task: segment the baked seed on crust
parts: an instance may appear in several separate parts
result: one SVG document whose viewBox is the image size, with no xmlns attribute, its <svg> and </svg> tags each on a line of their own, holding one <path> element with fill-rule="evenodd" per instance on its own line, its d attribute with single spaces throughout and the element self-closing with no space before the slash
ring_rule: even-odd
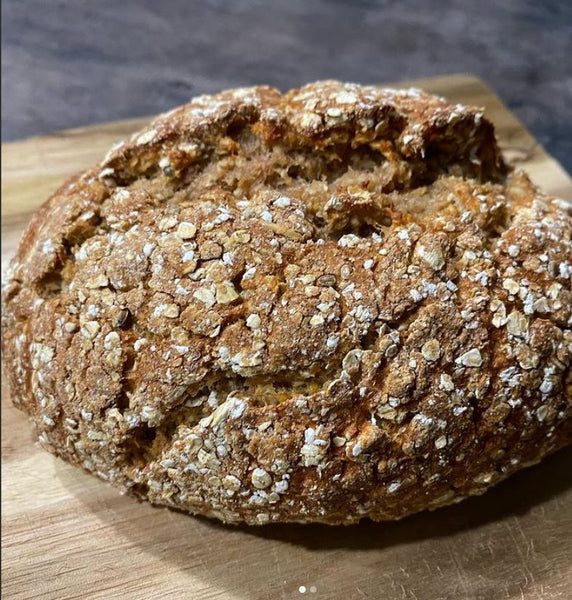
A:
<svg viewBox="0 0 572 600">
<path fill-rule="evenodd" d="M 505 166 L 490 123 L 478 109 L 455 105 L 417 90 L 394 90 L 324 81 L 282 94 L 269 87 L 239 89 L 199 98 L 164 115 L 110 151 L 101 164 L 65 183 L 32 218 L 6 278 L 3 294 L 2 337 L 4 362 L 15 405 L 32 417 L 43 448 L 148 501 L 232 522 L 260 524 L 275 521 L 352 523 L 364 518 L 389 520 L 479 494 L 506 477 L 572 441 L 572 219 L 565 203 L 542 194 L 523 173 Z"/>
</svg>

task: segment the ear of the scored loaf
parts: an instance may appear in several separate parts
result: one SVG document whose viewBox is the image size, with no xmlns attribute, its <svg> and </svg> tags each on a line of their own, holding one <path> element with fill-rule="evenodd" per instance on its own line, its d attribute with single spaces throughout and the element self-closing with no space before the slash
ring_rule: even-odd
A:
<svg viewBox="0 0 572 600">
<path fill-rule="evenodd" d="M 348 173 L 354 185 L 372 188 L 370 180 L 375 180 L 375 191 L 407 190 L 429 184 L 445 173 L 492 183 L 501 180 L 508 173 L 495 138 L 493 127 L 480 109 L 448 104 L 445 99 L 426 94 L 416 89 L 400 90 L 325 81 L 307 85 L 282 96 L 277 90 L 264 86 L 227 91 L 214 96 L 202 96 L 157 118 L 148 127 L 113 147 L 100 165 L 63 185 L 33 217 L 16 257 L 16 280 L 37 282 L 44 278 L 53 287 L 53 272 L 62 270 L 70 248 L 82 243 L 99 225 L 102 206 L 119 188 L 138 184 L 145 189 L 136 206 L 125 206 L 126 212 L 174 202 L 205 199 L 215 183 L 236 199 L 248 197 L 261 189 L 280 190 L 298 182 L 302 184 L 339 179 L 341 188 Z M 316 199 L 308 194 L 308 209 L 317 212 L 319 208 L 310 204 Z M 359 180 L 353 175 L 363 173 Z"/>
<path fill-rule="evenodd" d="M 276 145 L 292 150 L 306 150 L 310 153 L 323 153 L 330 163 L 342 162 L 361 151 L 370 150 L 387 160 L 398 158 L 425 165 L 424 176 L 430 178 L 439 172 L 457 169 L 465 175 L 486 180 L 500 178 L 507 172 L 494 135 L 494 127 L 483 115 L 483 109 L 450 104 L 444 99 L 415 89 L 401 90 L 325 81 L 307 85 L 282 96 L 277 90 L 263 86 L 233 90 L 216 95 L 200 97 L 161 116 L 127 142 L 115 147 L 107 156 L 101 167 L 109 170 L 109 177 L 123 182 L 167 168 L 176 176 L 183 176 L 189 165 L 210 160 L 220 144 L 231 146 L 237 138 L 247 139 L 252 145 L 254 137 L 266 152 Z"/>
</svg>

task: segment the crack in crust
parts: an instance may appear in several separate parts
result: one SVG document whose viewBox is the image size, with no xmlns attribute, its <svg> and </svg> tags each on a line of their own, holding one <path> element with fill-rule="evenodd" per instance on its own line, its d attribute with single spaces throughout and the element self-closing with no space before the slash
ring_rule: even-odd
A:
<svg viewBox="0 0 572 600">
<path fill-rule="evenodd" d="M 8 275 L 3 294 L 3 350 L 15 403 L 34 419 L 42 445 L 61 457 L 150 501 L 234 522 L 303 521 L 351 523 L 363 518 L 392 519 L 474 495 L 570 441 L 572 434 L 571 320 L 572 220 L 563 203 L 540 194 L 523 173 L 509 171 L 501 158 L 491 125 L 479 110 L 456 105 L 415 90 L 399 91 L 322 81 L 282 95 L 266 86 L 201 97 L 165 115 L 110 151 L 101 164 L 63 185 L 31 220 Z"/>
</svg>

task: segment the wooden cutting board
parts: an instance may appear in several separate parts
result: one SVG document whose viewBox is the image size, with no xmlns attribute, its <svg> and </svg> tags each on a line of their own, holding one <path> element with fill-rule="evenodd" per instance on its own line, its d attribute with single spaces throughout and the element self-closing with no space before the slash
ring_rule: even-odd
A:
<svg viewBox="0 0 572 600">
<path fill-rule="evenodd" d="M 387 524 L 364 523 L 353 527 L 301 526 L 232 527 L 151 506 L 123 496 L 108 485 L 69 466 L 37 448 L 25 417 L 11 406 L 8 390 L 2 387 L 2 506 L 3 594 L 12 600 L 97 598 L 146 599 L 336 599 L 414 600 L 477 599 L 563 600 L 572 598 L 572 447 L 519 474 L 487 494 L 448 508 Z M 112 143 L 138 129 L 146 120 L 134 120 L 87 127 L 4 145 L 2 149 L 2 265 L 13 254 L 20 234 L 35 209 L 68 176 L 97 162 Z M 554 194 L 572 201 L 572 181 L 480 80 L 470 76 L 451 76 L 413 82 L 426 90 L 447 96 L 452 101 L 483 106 L 495 125 L 508 158 L 527 169 L 535 182 Z"/>
</svg>

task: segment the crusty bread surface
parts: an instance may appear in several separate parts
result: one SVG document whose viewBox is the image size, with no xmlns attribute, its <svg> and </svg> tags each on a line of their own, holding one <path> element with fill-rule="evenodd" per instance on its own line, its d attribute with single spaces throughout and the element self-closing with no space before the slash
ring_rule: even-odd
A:
<svg viewBox="0 0 572 600">
<path fill-rule="evenodd" d="M 541 193 L 525 175 L 504 163 L 492 127 L 479 109 L 455 105 L 417 90 L 396 90 L 324 81 L 282 94 L 264 86 L 201 97 L 158 118 L 146 128 L 113 148 L 99 165 L 65 183 L 39 210 L 28 227 L 3 285 L 2 356 L 14 403 L 32 418 L 42 447 L 142 499 L 234 523 L 262 524 L 275 521 L 354 523 L 365 517 L 387 521 L 477 495 L 517 471 L 572 441 L 572 219 L 566 203 Z"/>
</svg>

